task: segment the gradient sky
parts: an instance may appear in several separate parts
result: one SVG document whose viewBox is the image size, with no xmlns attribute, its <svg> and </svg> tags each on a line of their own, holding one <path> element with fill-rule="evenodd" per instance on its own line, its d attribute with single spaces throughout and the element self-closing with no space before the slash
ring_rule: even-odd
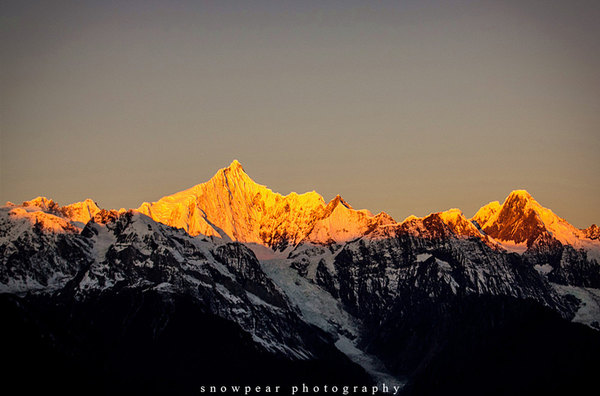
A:
<svg viewBox="0 0 600 396">
<path fill-rule="evenodd" d="M 236 157 L 253 179 L 279 193 L 318 191 L 328 200 L 340 193 L 353 207 L 387 212 L 397 220 L 459 206 L 468 217 L 489 200 L 503 200 L 512 189 L 526 189 L 542 204 L 581 228 L 600 221 L 600 6 L 598 1 L 301 1 L 97 1 L 8 1 L 0 3 L 0 93 L 1 171 L 0 200 L 18 202 L 44 194 L 64 205 L 90 196 L 105 208 L 134 207 L 207 180 Z"/>
</svg>

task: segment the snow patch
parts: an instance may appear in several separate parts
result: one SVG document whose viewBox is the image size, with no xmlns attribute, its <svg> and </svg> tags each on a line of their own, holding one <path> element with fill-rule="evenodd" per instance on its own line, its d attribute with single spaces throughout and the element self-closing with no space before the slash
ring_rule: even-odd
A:
<svg viewBox="0 0 600 396">
<path fill-rule="evenodd" d="M 534 269 L 540 273 L 540 274 L 545 275 L 549 274 L 553 269 L 551 265 L 549 264 L 545 264 L 543 265 L 536 265 L 535 264 Z"/>
<path fill-rule="evenodd" d="M 518 243 L 516 243 L 512 241 L 505 241 L 495 240 L 499 245 L 509 252 L 521 254 L 523 254 L 527 249 L 528 248 L 526 242 Z"/>
<path fill-rule="evenodd" d="M 293 304 L 299 308 L 304 319 L 308 322 L 339 338 L 335 346 L 352 360 L 363 367 L 375 380 L 388 384 L 404 385 L 404 382 L 399 380 L 388 373 L 382 363 L 372 356 L 357 348 L 356 344 L 347 337 L 357 338 L 360 333 L 360 326 L 358 320 L 345 311 L 340 302 L 319 286 L 302 277 L 293 269 L 289 267 L 290 260 L 273 259 L 260 261 L 263 270 L 285 293 Z"/>
<path fill-rule="evenodd" d="M 363 351 L 357 348 L 351 340 L 344 336 L 341 336 L 335 344 L 336 348 L 346 355 L 351 360 L 367 371 L 377 383 L 383 383 L 390 387 L 398 386 L 402 388 L 406 383 L 406 381 L 400 380 L 386 372 L 384 364 L 376 358 L 363 352 Z"/>
<path fill-rule="evenodd" d="M 436 261 L 439 267 L 443 270 L 448 271 L 452 271 L 452 266 L 447 262 L 436 258 Z"/>
<path fill-rule="evenodd" d="M 577 298 L 580 302 L 580 306 L 572 321 L 583 324 L 600 331 L 600 289 L 571 286 L 562 285 L 551 283 L 555 290 L 562 296 L 571 295 Z"/>
<path fill-rule="evenodd" d="M 283 290 L 293 304 L 299 307 L 303 318 L 308 322 L 313 324 L 331 334 L 337 334 L 338 330 L 341 329 L 354 335 L 358 334 L 358 329 L 357 320 L 347 313 L 341 305 L 342 304 L 327 292 L 315 284 L 302 277 L 293 269 L 289 267 L 289 261 L 278 259 L 260 261 L 263 270 L 267 276 L 273 280 L 275 284 Z"/>
</svg>

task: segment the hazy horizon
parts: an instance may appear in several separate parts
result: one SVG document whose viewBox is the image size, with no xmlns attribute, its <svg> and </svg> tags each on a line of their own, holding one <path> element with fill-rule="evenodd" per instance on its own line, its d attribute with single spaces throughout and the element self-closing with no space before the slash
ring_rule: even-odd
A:
<svg viewBox="0 0 600 396">
<path fill-rule="evenodd" d="M 355 208 L 388 213 L 399 222 L 410 215 L 420 216 L 457 207 L 469 218 L 488 201 L 502 201 L 512 190 L 525 189 L 542 205 L 581 229 L 600 222 L 600 89 L 600 4 L 592 1 L 408 1 L 396 2 L 295 2 L 281 1 L 231 2 L 155 1 L 107 2 L 88 1 L 24 2 L 10 1 L 0 4 L 0 90 L 0 201 L 22 202 L 43 195 L 64 205 L 91 197 L 105 208 L 133 208 L 208 180 L 219 170 L 238 158 L 251 178 L 278 193 L 316 191 L 328 200 L 339 194 Z"/>
</svg>

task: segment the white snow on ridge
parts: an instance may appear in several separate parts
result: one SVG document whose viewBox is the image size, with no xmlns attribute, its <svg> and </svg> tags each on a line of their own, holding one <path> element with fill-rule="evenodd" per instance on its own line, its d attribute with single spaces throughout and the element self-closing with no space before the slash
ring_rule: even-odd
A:
<svg viewBox="0 0 600 396">
<path fill-rule="evenodd" d="M 584 324 L 599 331 L 600 329 L 600 303 L 600 289 L 571 286 L 562 285 L 551 283 L 551 284 L 560 295 L 564 296 L 569 295 L 573 295 L 581 302 L 578 310 L 572 321 L 575 322 Z"/>
<path fill-rule="evenodd" d="M 551 265 L 549 264 L 545 264 L 543 265 L 536 265 L 535 264 L 534 269 L 540 273 L 540 274 L 545 275 L 549 274 L 553 269 Z"/>
<path fill-rule="evenodd" d="M 443 260 L 436 258 L 436 261 L 438 265 L 440 268 L 441 269 L 445 271 L 452 271 L 452 266 L 447 262 Z"/>
<path fill-rule="evenodd" d="M 514 253 L 523 254 L 528 248 L 528 247 L 526 243 L 527 242 L 517 243 L 511 241 L 507 241 L 493 240 L 496 242 L 502 247 L 509 252 Z"/>
<path fill-rule="evenodd" d="M 406 381 L 400 380 L 389 374 L 381 361 L 357 348 L 351 340 L 344 336 L 341 336 L 335 344 L 336 348 L 342 352 L 352 360 L 368 372 L 378 384 L 382 384 L 382 383 L 391 388 L 395 386 L 403 387 L 406 383 Z"/>
<path fill-rule="evenodd" d="M 282 289 L 294 305 L 299 307 L 305 320 L 331 334 L 337 334 L 338 329 L 342 329 L 354 335 L 358 335 L 358 329 L 357 320 L 350 315 L 342 308 L 341 303 L 332 296 L 317 285 L 298 275 L 296 271 L 289 267 L 289 262 L 281 259 L 261 260 L 260 262 L 262 268 L 266 275 L 274 281 L 276 285 Z"/>
<path fill-rule="evenodd" d="M 289 260 L 280 259 L 260 260 L 263 270 L 300 310 L 303 318 L 308 322 L 339 338 L 335 346 L 353 361 L 362 367 L 377 381 L 390 386 L 402 386 L 406 383 L 389 374 L 382 363 L 376 358 L 357 348 L 356 343 L 346 336 L 358 337 L 360 324 L 358 320 L 345 311 L 340 302 L 320 287 L 299 275 L 296 271 L 289 266 Z"/>
</svg>

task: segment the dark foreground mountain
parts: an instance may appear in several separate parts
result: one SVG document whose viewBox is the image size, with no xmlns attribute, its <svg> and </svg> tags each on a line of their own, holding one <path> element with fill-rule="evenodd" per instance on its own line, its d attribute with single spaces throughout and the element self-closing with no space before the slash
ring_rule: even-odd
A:
<svg viewBox="0 0 600 396">
<path fill-rule="evenodd" d="M 2 382 L 28 391 L 58 390 L 64 393 L 200 393 L 201 386 L 250 385 L 280 385 L 280 395 L 290 393 L 292 385 L 341 386 L 363 395 L 361 386 L 401 387 L 404 394 L 503 394 L 572 393 L 594 384 L 600 347 L 600 282 L 595 227 L 579 231 L 521 191 L 513 192 L 504 203 L 486 204 L 471 221 L 455 209 L 397 223 L 388 215 L 355 210 L 339 196 L 327 204 L 317 193 L 279 195 L 253 182 L 236 161 L 208 182 L 133 210 L 105 211 L 90 200 L 64 207 L 44 198 L 0 208 L 0 301 L 4 320 L 0 336 L 3 355 L 10 364 Z"/>
<path fill-rule="evenodd" d="M 9 364 L 3 375 L 3 385 L 10 389 L 19 389 L 28 395 L 33 392 L 65 394 L 197 394 L 202 385 L 270 385 L 290 386 L 300 381 L 309 384 L 371 383 L 365 372 L 334 347 L 331 341 L 318 332 L 302 329 L 305 340 L 316 353 L 308 359 L 297 359 L 270 352 L 257 346 L 251 335 L 232 322 L 210 313 L 196 301 L 184 296 L 167 297 L 158 291 L 127 290 L 96 296 L 81 302 L 59 298 L 31 297 L 20 299 L 3 294 L 0 298 L 5 323 L 11 323 L 1 329 L 3 357 Z"/>
</svg>

